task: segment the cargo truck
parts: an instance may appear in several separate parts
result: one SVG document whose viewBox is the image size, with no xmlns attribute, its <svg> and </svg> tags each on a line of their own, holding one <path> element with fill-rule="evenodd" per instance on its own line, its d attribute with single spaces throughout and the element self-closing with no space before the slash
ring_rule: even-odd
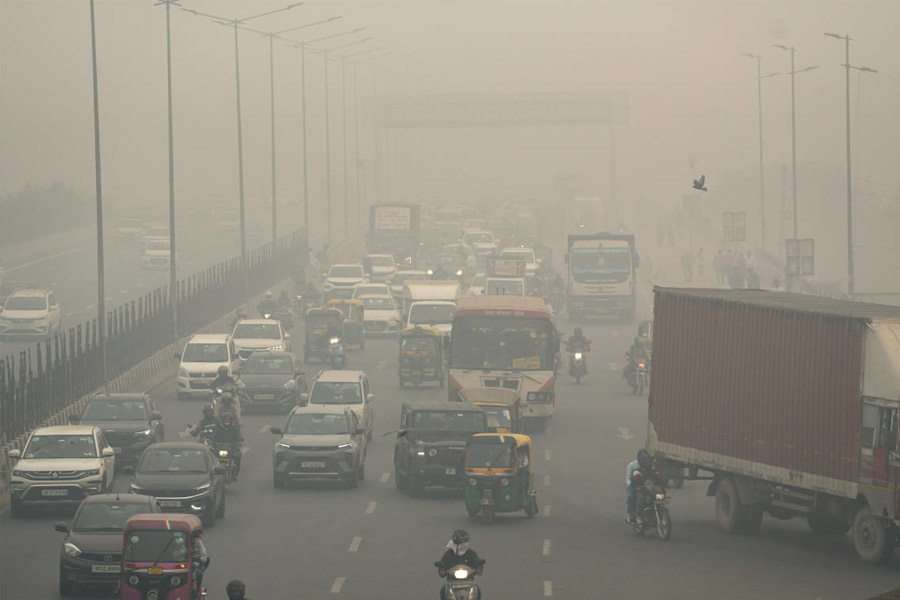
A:
<svg viewBox="0 0 900 600">
<path fill-rule="evenodd" d="M 855 550 L 863 561 L 874 563 L 889 561 L 900 529 L 900 307 L 760 290 L 655 289 L 654 332 L 647 444 L 670 476 L 709 480 L 707 496 L 713 496 L 718 527 L 729 533 L 752 533 L 758 529 L 765 513 L 779 519 L 803 517 L 815 533 L 840 535 L 850 532 Z"/>
<path fill-rule="evenodd" d="M 368 254 L 389 254 L 393 255 L 397 263 L 403 265 L 414 265 L 417 258 L 420 238 L 420 206 L 405 204 L 379 204 L 370 206 L 370 220 L 367 241 Z"/>
<path fill-rule="evenodd" d="M 639 262 L 633 234 L 595 233 L 597 234 L 569 235 L 566 255 L 567 269 L 567 309 L 570 319 L 576 320 L 590 315 L 615 316 L 628 323 L 633 321 L 635 312 L 636 272 Z"/>
</svg>

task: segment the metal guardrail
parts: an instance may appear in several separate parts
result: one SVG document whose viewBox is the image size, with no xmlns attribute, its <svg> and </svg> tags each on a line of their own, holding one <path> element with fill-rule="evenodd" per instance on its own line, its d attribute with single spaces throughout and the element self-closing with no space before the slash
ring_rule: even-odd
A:
<svg viewBox="0 0 900 600">
<path fill-rule="evenodd" d="M 241 304 L 249 293 L 259 292 L 286 278 L 295 265 L 305 265 L 307 254 L 306 240 L 302 232 L 296 232 L 247 253 L 245 273 L 239 256 L 176 282 L 177 334 L 173 338 L 172 315 L 168 286 L 162 286 L 107 313 L 107 370 L 104 378 L 97 319 L 89 320 L 23 351 L 0 358 L 0 444 L 5 443 L 37 425 L 53 414 L 127 371 L 182 336 L 198 329 Z"/>
</svg>

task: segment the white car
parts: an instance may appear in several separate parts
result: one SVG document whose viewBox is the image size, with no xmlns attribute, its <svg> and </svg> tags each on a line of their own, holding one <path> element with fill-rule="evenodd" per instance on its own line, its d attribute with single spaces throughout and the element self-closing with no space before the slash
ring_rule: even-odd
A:
<svg viewBox="0 0 900 600">
<path fill-rule="evenodd" d="M 245 361 L 256 350 L 269 350 L 290 352 L 290 334 L 284 331 L 279 320 L 271 319 L 242 319 L 236 325 L 232 333 L 231 338 L 240 359 Z"/>
<path fill-rule="evenodd" d="M 169 229 L 167 225 L 156 223 L 154 223 L 147 226 L 141 239 L 144 247 L 151 241 L 160 240 L 169 240 L 170 238 Z"/>
<path fill-rule="evenodd" d="M 483 294 L 486 295 L 504 295 L 525 296 L 525 278 L 487 277 Z"/>
<path fill-rule="evenodd" d="M 477 256 L 484 256 L 495 253 L 497 249 L 497 244 L 492 231 L 486 230 L 467 230 L 463 236 L 463 243 L 469 246 Z"/>
<path fill-rule="evenodd" d="M 404 283 L 408 281 L 422 281 L 431 280 L 432 276 L 426 271 L 422 270 L 401 270 L 393 277 L 390 284 L 391 294 L 396 300 L 402 298 L 403 293 Z"/>
<path fill-rule="evenodd" d="M 61 310 L 53 292 L 49 290 L 33 289 L 21 289 L 12 293 L 6 300 L 0 312 L 0 337 L 48 337 L 61 330 Z"/>
<path fill-rule="evenodd" d="M 171 254 L 170 239 L 158 239 L 149 241 L 145 245 L 141 263 L 143 269 L 169 269 L 171 264 Z"/>
<path fill-rule="evenodd" d="M 486 275 L 483 273 L 479 273 L 474 275 L 467 290 L 467 295 L 472 296 L 479 296 L 484 294 L 486 279 Z"/>
<path fill-rule="evenodd" d="M 398 333 L 400 329 L 401 315 L 396 303 L 390 294 L 366 294 L 359 297 L 363 304 L 365 317 L 364 326 L 367 333 Z"/>
<path fill-rule="evenodd" d="M 87 496 L 108 492 L 113 489 L 115 454 L 99 428 L 91 425 L 68 425 L 37 428 L 30 436 L 23 450 L 11 449 L 7 455 L 14 462 L 10 479 L 12 517 L 20 516 L 26 506 L 76 506 Z"/>
<path fill-rule="evenodd" d="M 124 243 L 140 243 L 145 232 L 144 227 L 144 223 L 142 219 L 137 217 L 127 217 L 120 220 L 115 229 L 115 236 L 117 241 Z"/>
<path fill-rule="evenodd" d="M 363 261 L 364 269 L 369 278 L 373 282 L 382 282 L 389 281 L 397 271 L 397 266 L 392 255 L 388 254 L 371 254 L 364 256 Z"/>
<path fill-rule="evenodd" d="M 452 325 L 455 314 L 456 306 L 455 302 L 449 301 L 424 300 L 412 302 L 409 306 L 409 312 L 407 316 L 407 323 L 409 327 L 423 326 L 437 329 L 446 335 L 450 333 L 452 329 Z"/>
<path fill-rule="evenodd" d="M 362 371 L 356 370 L 326 370 L 319 373 L 314 382 L 308 397 L 301 393 L 301 405 L 308 400 L 308 406 L 321 405 L 337 405 L 352 409 L 356 415 L 360 425 L 365 429 L 368 440 L 372 438 L 372 431 L 374 419 L 374 409 L 372 405 L 375 398 L 371 392 L 366 374 Z"/>
<path fill-rule="evenodd" d="M 532 248 L 526 247 L 518 247 L 516 248 L 507 248 L 502 251 L 500 256 L 504 258 L 513 258 L 526 261 L 525 262 L 526 275 L 530 276 L 535 275 L 538 269 L 538 264 Z"/>
<path fill-rule="evenodd" d="M 234 344 L 228 334 L 196 334 L 189 341 L 182 352 L 175 355 L 181 361 L 176 379 L 177 385 L 178 398 L 182 399 L 199 396 L 209 396 L 211 392 L 210 385 L 217 375 L 217 371 L 220 366 L 226 366 L 231 371 L 238 358 Z"/>
<path fill-rule="evenodd" d="M 392 295 L 391 286 L 386 283 L 363 283 L 355 286 L 352 295 L 352 299 L 359 299 L 365 295 Z"/>
<path fill-rule="evenodd" d="M 352 294 L 353 287 L 358 284 L 366 282 L 366 277 L 361 264 L 336 264 L 331 266 L 329 270 L 322 288 L 325 296 L 329 298 L 342 297 L 349 298 Z"/>
</svg>

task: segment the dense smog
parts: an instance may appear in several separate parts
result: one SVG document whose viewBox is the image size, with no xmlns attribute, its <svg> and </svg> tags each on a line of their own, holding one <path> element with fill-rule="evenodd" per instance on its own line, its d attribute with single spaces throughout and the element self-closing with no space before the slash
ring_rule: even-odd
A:
<svg viewBox="0 0 900 600">
<path fill-rule="evenodd" d="M 0 598 L 14 600 L 72 597 L 128 600 L 373 599 L 510 600 L 514 598 L 871 599 L 900 597 L 900 171 L 900 2 L 722 0 L 4 0 L 0 5 Z"/>
</svg>

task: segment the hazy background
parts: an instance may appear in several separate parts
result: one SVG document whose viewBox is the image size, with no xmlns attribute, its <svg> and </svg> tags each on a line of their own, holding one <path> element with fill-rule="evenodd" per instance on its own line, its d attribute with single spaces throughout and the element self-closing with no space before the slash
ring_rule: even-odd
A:
<svg viewBox="0 0 900 600">
<path fill-rule="evenodd" d="M 291 34 L 301 40 L 366 26 L 366 33 L 323 43 L 324 48 L 370 35 L 375 39 L 346 53 L 387 45 L 395 59 L 379 62 L 378 91 L 403 94 L 622 90 L 629 94 L 628 124 L 617 128 L 617 177 L 621 198 L 648 206 L 647 219 L 657 219 L 679 204 L 693 177 L 706 173 L 710 200 L 725 210 L 747 210 L 750 240 L 758 241 L 758 153 L 756 64 L 741 52 L 762 53 L 764 71 L 783 74 L 763 82 L 769 249 L 774 250 L 790 232 L 789 222 L 779 231 L 782 194 L 782 165 L 790 165 L 790 96 L 789 53 L 771 47 L 774 42 L 798 47 L 797 68 L 819 64 L 819 69 L 797 75 L 798 192 L 800 199 L 800 236 L 817 238 L 817 275 L 824 281 L 846 281 L 845 151 L 843 43 L 821 35 L 828 30 L 852 35 L 851 63 L 878 69 L 877 75 L 852 73 L 858 290 L 900 290 L 898 227 L 900 223 L 900 2 L 620 2 L 415 0 L 406 2 L 318 0 L 247 25 L 274 31 L 341 14 L 340 21 Z M 88 1 L 4 0 L 0 6 L 0 185 L 5 193 L 58 181 L 92 193 L 94 177 Z M 113 207 L 134 204 L 167 206 L 165 9 L 149 0 L 96 0 L 104 193 Z M 559 172 L 583 172 L 593 176 L 601 193 L 608 191 L 608 131 L 600 127 L 408 131 L 396 136 L 394 200 L 412 200 L 425 193 L 461 198 L 485 192 L 555 200 L 552 183 Z M 233 35 L 230 29 L 175 9 L 172 18 L 177 193 L 180 211 L 205 204 L 237 208 Z M 240 35 L 246 188 L 248 197 L 270 197 L 268 40 L 246 31 Z M 293 201 L 300 197 L 299 50 L 275 44 L 278 196 Z M 308 56 L 310 190 L 318 203 L 324 195 L 324 75 L 321 56 Z M 331 64 L 333 193 L 342 199 L 340 65 Z M 225 16 L 245 16 L 278 8 L 288 2 L 183 0 L 183 6 Z M 360 93 L 372 93 L 373 69 L 359 65 Z M 363 131 L 361 158 L 371 168 L 371 138 Z"/>
</svg>

